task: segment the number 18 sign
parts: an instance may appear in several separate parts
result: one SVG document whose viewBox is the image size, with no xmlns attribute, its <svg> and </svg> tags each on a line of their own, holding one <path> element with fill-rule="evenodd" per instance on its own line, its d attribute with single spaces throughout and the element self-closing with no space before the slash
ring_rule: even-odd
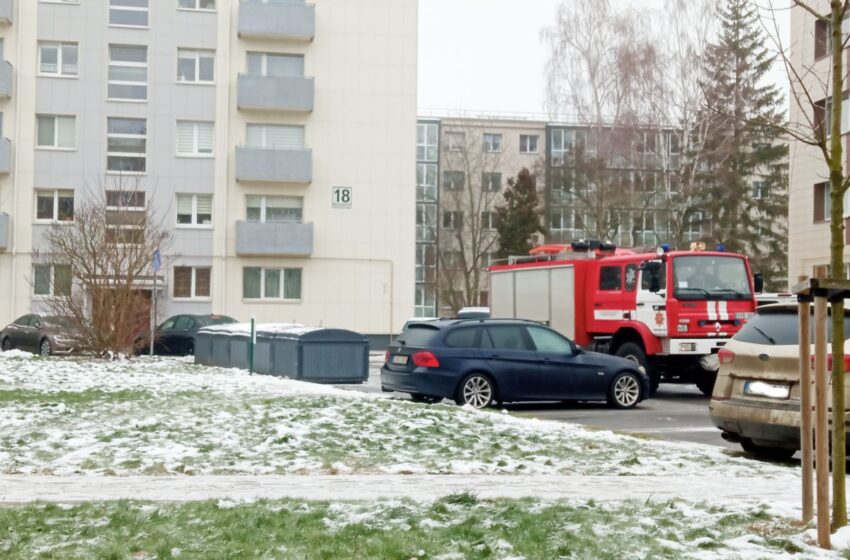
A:
<svg viewBox="0 0 850 560">
<path fill-rule="evenodd" d="M 353 196 L 352 191 L 352 187 L 344 187 L 336 186 L 332 188 L 332 208 L 337 209 L 351 209 Z"/>
</svg>

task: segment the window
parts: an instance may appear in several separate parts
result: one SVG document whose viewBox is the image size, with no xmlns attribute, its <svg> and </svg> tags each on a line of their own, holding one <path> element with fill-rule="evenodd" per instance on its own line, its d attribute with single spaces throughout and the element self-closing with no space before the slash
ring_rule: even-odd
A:
<svg viewBox="0 0 850 560">
<path fill-rule="evenodd" d="M 212 83 L 214 80 L 214 67 L 215 55 L 214 51 L 208 50 L 198 50 L 178 49 L 177 60 L 177 79 L 179 82 L 202 83 Z"/>
<path fill-rule="evenodd" d="M 414 313 L 415 317 L 436 317 L 436 291 L 432 288 L 417 286 L 415 293 L 415 304 Z"/>
<path fill-rule="evenodd" d="M 195 10 L 205 10 L 210 11 L 215 10 L 215 0 L 178 0 L 178 9 Z"/>
<path fill-rule="evenodd" d="M 145 193 L 141 191 L 126 191 L 106 190 L 106 202 L 107 242 L 121 244 L 142 244 L 146 220 Z"/>
<path fill-rule="evenodd" d="M 177 155 L 185 157 L 208 157 L 213 155 L 213 122 L 181 121 L 177 120 Z"/>
<path fill-rule="evenodd" d="M 481 213 L 481 228 L 485 230 L 494 230 L 496 226 L 496 212 L 486 211 Z"/>
<path fill-rule="evenodd" d="M 247 55 L 247 71 L 249 75 L 262 76 L 304 76 L 304 55 L 298 55 L 256 52 L 249 52 Z"/>
<path fill-rule="evenodd" d="M 433 204 L 417 204 L 416 225 L 416 242 L 432 242 L 436 241 L 437 216 L 437 206 Z"/>
<path fill-rule="evenodd" d="M 186 194 L 177 194 L 176 198 L 177 216 L 177 224 L 188 226 L 204 226 L 212 224 L 212 195 Z"/>
<path fill-rule="evenodd" d="M 480 329 L 473 327 L 468 327 L 464 328 L 461 328 L 451 331 L 445 338 L 444 342 L 446 346 L 454 348 L 475 348 L 476 344 L 477 334 Z"/>
<path fill-rule="evenodd" d="M 463 211 L 443 211 L 443 228 L 446 229 L 460 230 L 463 226 Z"/>
<path fill-rule="evenodd" d="M 564 165 L 566 154 L 572 151 L 573 145 L 573 131 L 564 129 L 553 129 L 551 132 L 551 153 L 553 165 Z"/>
<path fill-rule="evenodd" d="M 417 201 L 437 202 L 437 181 L 438 169 L 437 164 L 431 163 L 419 163 L 417 166 Z"/>
<path fill-rule="evenodd" d="M 484 172 L 486 173 L 482 173 L 482 190 L 490 192 L 497 192 L 500 190 L 502 182 L 502 173 Z"/>
<path fill-rule="evenodd" d="M 527 154 L 534 154 L 538 153 L 538 147 L 539 135 L 520 135 L 520 153 Z"/>
<path fill-rule="evenodd" d="M 523 350 L 527 351 L 532 350 L 527 341 L 524 335 L 524 327 L 511 325 L 487 327 L 484 331 L 489 334 L 490 344 L 485 343 L 482 339 L 482 347 L 486 347 L 491 346 L 496 349 L 515 350 Z"/>
<path fill-rule="evenodd" d="M 68 265 L 37 264 L 33 266 L 33 294 L 36 296 L 53 297 L 70 295 L 72 282 L 71 267 Z"/>
<path fill-rule="evenodd" d="M 78 43 L 46 42 L 39 42 L 39 74 L 46 76 L 78 76 Z"/>
<path fill-rule="evenodd" d="M 465 180 L 465 175 L 463 171 L 444 171 L 443 176 L 443 188 L 447 190 L 461 190 L 464 188 Z"/>
<path fill-rule="evenodd" d="M 572 345 L 565 339 L 553 331 L 539 327 L 527 327 L 527 331 L 531 338 L 538 352 L 540 352 L 564 355 L 571 355 L 574 353 Z"/>
<path fill-rule="evenodd" d="M 637 265 L 632 264 L 628 264 L 625 268 L 625 290 L 630 292 L 635 290 L 637 283 Z"/>
<path fill-rule="evenodd" d="M 816 20 L 814 37 L 815 41 L 815 47 L 814 51 L 815 59 L 818 59 L 830 55 L 832 46 L 832 39 L 829 22 L 821 20 Z M 850 19 L 846 17 L 842 21 L 842 43 L 846 46 L 850 30 Z"/>
<path fill-rule="evenodd" d="M 173 298 L 210 298 L 210 286 L 211 268 L 207 267 L 196 267 L 174 266 L 174 286 Z"/>
<path fill-rule="evenodd" d="M 418 244 L 416 248 L 416 266 L 415 270 L 416 276 L 416 282 L 426 282 L 431 283 L 436 282 L 436 271 L 437 265 L 436 246 L 431 244 Z"/>
<path fill-rule="evenodd" d="M 753 199 L 762 200 L 768 198 L 768 189 L 767 182 L 763 181 L 754 181 L 752 185 L 753 190 L 752 193 Z"/>
<path fill-rule="evenodd" d="M 447 147 L 448 151 L 456 152 L 463 151 L 465 146 L 465 132 L 447 132 L 446 135 Z"/>
<path fill-rule="evenodd" d="M 108 117 L 107 152 L 107 171 L 115 173 L 144 173 L 146 169 L 146 119 L 135 119 Z"/>
<path fill-rule="evenodd" d="M 300 126 L 253 124 L 247 124 L 246 144 L 250 147 L 268 149 L 293 150 L 297 150 L 304 149 L 304 127 Z"/>
<path fill-rule="evenodd" d="M 74 218 L 74 191 L 70 190 L 38 190 L 36 193 L 36 219 L 40 221 L 50 221 L 71 222 Z"/>
<path fill-rule="evenodd" d="M 607 291 L 617 291 L 621 290 L 622 284 L 621 278 L 622 270 L 620 266 L 605 266 L 600 269 L 600 290 Z"/>
<path fill-rule="evenodd" d="M 75 149 L 76 124 L 76 118 L 72 116 L 37 115 L 37 147 L 44 149 Z"/>
<path fill-rule="evenodd" d="M 453 250 L 445 250 L 441 252 L 442 254 L 442 259 L 444 266 L 447 270 L 465 270 L 465 265 L 463 255 L 461 251 Z"/>
<path fill-rule="evenodd" d="M 108 99 L 143 101 L 147 99 L 147 46 L 109 45 L 108 94 Z"/>
<path fill-rule="evenodd" d="M 496 153 L 502 151 L 502 134 L 484 133 L 483 136 L 483 148 L 485 152 L 490 153 Z"/>
<path fill-rule="evenodd" d="M 138 27 L 148 27 L 148 0 L 109 0 L 109 21 L 110 25 Z"/>
<path fill-rule="evenodd" d="M 302 270 L 297 268 L 273 268 L 243 267 L 243 299 L 273 299 L 294 300 L 301 299 Z"/>
<path fill-rule="evenodd" d="M 439 125 L 436 123 L 419 123 L 417 127 L 417 161 L 437 161 L 438 157 L 438 137 Z"/>
<path fill-rule="evenodd" d="M 246 217 L 248 222 L 269 223 L 300 223 L 303 219 L 303 197 L 273 196 L 249 196 L 246 198 L 247 204 L 247 208 Z"/>
<path fill-rule="evenodd" d="M 831 190 L 829 182 L 822 182 L 814 185 L 814 211 L 813 222 L 820 222 L 827 221 L 831 211 Z"/>
</svg>

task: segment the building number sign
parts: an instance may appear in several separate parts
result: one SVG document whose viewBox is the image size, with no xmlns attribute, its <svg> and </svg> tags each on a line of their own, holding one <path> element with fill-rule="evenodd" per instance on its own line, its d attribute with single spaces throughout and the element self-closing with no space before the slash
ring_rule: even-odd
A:
<svg viewBox="0 0 850 560">
<path fill-rule="evenodd" d="M 337 209 L 351 209 L 353 196 L 352 191 L 352 187 L 342 187 L 336 186 L 332 188 L 332 208 Z"/>
</svg>

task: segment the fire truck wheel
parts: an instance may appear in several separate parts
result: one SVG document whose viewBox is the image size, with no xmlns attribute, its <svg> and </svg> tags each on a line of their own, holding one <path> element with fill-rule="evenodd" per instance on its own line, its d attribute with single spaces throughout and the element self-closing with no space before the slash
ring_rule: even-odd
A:
<svg viewBox="0 0 850 560">
<path fill-rule="evenodd" d="M 609 405 L 616 408 L 625 409 L 635 407 L 641 399 L 641 382 L 637 375 L 631 372 L 623 372 L 615 376 L 609 388 L 608 395 L 608 401 Z"/>
<path fill-rule="evenodd" d="M 637 364 L 643 367 L 646 372 L 649 373 L 648 363 L 645 352 L 638 344 L 631 342 L 625 342 L 618 347 L 615 352 L 615 355 L 624 358 Z"/>
<path fill-rule="evenodd" d="M 713 391 L 717 376 L 717 372 L 702 371 L 700 377 L 697 379 L 696 384 L 699 390 L 706 396 L 710 397 Z"/>
<path fill-rule="evenodd" d="M 466 376 L 461 382 L 458 388 L 455 400 L 458 405 L 469 405 L 475 408 L 482 409 L 492 404 L 495 398 L 495 387 L 491 379 L 486 375 L 479 373 L 473 373 Z"/>
</svg>

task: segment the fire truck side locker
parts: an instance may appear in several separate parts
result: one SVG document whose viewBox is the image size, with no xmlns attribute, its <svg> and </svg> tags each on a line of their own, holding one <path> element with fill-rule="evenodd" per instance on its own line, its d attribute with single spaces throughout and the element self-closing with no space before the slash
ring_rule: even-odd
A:
<svg viewBox="0 0 850 560">
<path fill-rule="evenodd" d="M 492 271 L 490 275 L 491 318 L 514 318 L 534 320 L 548 325 L 570 339 L 575 339 L 575 270 L 573 265 Z"/>
</svg>

